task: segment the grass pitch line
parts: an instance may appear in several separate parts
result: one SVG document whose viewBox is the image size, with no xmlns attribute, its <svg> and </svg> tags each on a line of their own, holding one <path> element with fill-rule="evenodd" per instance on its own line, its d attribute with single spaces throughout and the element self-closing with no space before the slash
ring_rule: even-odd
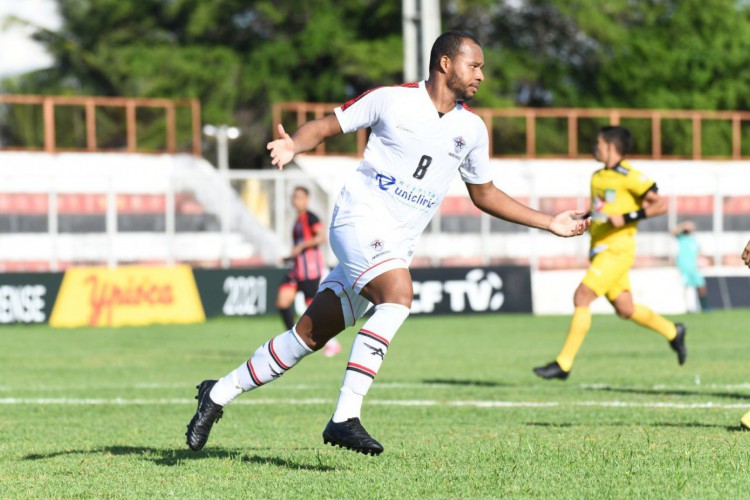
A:
<svg viewBox="0 0 750 500">
<path fill-rule="evenodd" d="M 707 384 L 697 383 L 695 384 L 677 384 L 673 385 L 665 384 L 660 384 L 648 386 L 624 385 L 596 384 L 579 384 L 575 387 L 583 389 L 604 390 L 631 389 L 666 390 L 684 390 L 700 388 L 705 389 L 734 390 L 743 389 L 750 390 L 750 383 L 734 384 Z"/>
<path fill-rule="evenodd" d="M 21 391 L 62 391 L 81 390 L 85 391 L 100 390 L 118 390 L 141 389 L 150 390 L 173 389 L 184 389 L 193 385 L 182 382 L 173 382 L 171 383 L 149 383 L 86 385 L 52 385 L 8 386 L 0 385 L 0 392 Z M 614 385 L 602 383 L 570 385 L 571 387 L 588 390 L 689 390 L 693 389 L 718 390 L 750 390 L 750 383 L 734 384 L 660 384 L 644 386 L 632 385 Z M 373 385 L 373 389 L 418 389 L 431 388 L 448 389 L 457 387 L 457 383 L 432 381 L 430 382 L 383 382 Z M 322 384 L 279 384 L 272 387 L 274 391 L 330 389 L 332 385 Z M 490 384 L 474 383 L 459 384 L 479 388 L 486 387 L 492 389 L 498 389 Z M 514 389 L 531 389 L 539 386 L 531 384 L 519 384 L 510 386 Z"/>
<path fill-rule="evenodd" d="M 611 408 L 723 409 L 743 409 L 750 408 L 750 403 L 727 404 L 710 402 L 691 403 L 608 401 L 573 401 L 565 402 L 551 401 L 543 402 L 521 401 L 449 401 L 427 400 L 368 400 L 369 405 L 422 407 L 426 406 L 443 407 L 507 408 L 531 408 L 577 406 Z M 129 399 L 121 398 L 0 398 L 0 405 L 89 405 L 93 406 L 102 405 L 195 405 L 195 400 L 190 398 Z M 286 398 L 284 399 L 247 399 L 235 401 L 233 405 L 268 405 L 275 404 L 298 405 L 308 405 L 335 404 L 335 399 L 311 398 L 302 399 Z"/>
</svg>

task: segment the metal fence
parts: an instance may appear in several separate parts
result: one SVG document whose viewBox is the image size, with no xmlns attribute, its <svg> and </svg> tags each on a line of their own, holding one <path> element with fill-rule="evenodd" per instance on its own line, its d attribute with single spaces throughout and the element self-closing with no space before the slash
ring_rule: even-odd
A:
<svg viewBox="0 0 750 500">
<path fill-rule="evenodd" d="M 634 137 L 635 149 L 631 157 L 646 159 L 726 159 L 737 160 L 750 158 L 750 111 L 712 111 L 690 110 L 563 108 L 474 108 L 474 112 L 482 118 L 489 131 L 491 157 L 499 158 L 588 158 L 599 127 L 606 125 L 627 125 Z M 282 123 L 292 132 L 308 120 L 330 114 L 338 104 L 330 103 L 287 102 L 274 105 L 273 111 L 274 123 Z M 314 154 L 349 154 L 361 157 L 367 140 L 367 130 L 360 130 L 351 137 L 321 144 L 315 150 Z"/>
<path fill-rule="evenodd" d="M 76 96 L 0 95 L 0 150 L 44 151 L 50 153 L 69 151 L 108 152 L 171 152 L 186 151 L 196 156 L 201 156 L 201 103 L 195 99 L 170 99 Z"/>
<path fill-rule="evenodd" d="M 197 267 L 240 267 L 280 264 L 291 248 L 291 230 L 296 216 L 289 201 L 296 185 L 311 190 L 311 210 L 319 215 L 327 228 L 335 197 L 320 188 L 318 182 L 301 171 L 283 171 L 244 171 L 214 172 L 211 200 L 201 191 L 207 187 L 206 178 L 172 177 L 157 191 L 145 193 L 117 177 L 101 178 L 83 194 L 73 178 L 37 178 L 33 194 L 23 190 L 14 192 L 8 179 L 0 179 L 4 188 L 0 190 L 0 269 L 7 271 L 54 270 L 82 264 L 116 265 L 137 262 L 164 263 L 186 262 Z M 489 217 L 475 209 L 465 195 L 448 197 L 424 234 L 414 256 L 414 266 L 484 265 L 491 264 L 527 264 L 540 269 L 583 267 L 587 262 L 588 237 L 567 240 Z M 714 193 L 668 193 L 669 209 L 668 215 L 643 221 L 640 225 L 638 265 L 664 265 L 672 262 L 675 247 L 668 230 L 682 220 L 695 220 L 706 266 L 739 265 L 739 250 L 750 235 L 750 195 L 723 192 L 718 181 Z M 586 177 L 580 179 L 581 190 L 557 195 L 539 194 L 538 179 L 529 176 L 528 196 L 516 196 L 524 203 L 549 213 L 588 205 Z M 24 213 L 13 214 L 12 196 L 26 197 Z M 335 264 L 335 257 L 328 251 L 329 264 Z"/>
</svg>

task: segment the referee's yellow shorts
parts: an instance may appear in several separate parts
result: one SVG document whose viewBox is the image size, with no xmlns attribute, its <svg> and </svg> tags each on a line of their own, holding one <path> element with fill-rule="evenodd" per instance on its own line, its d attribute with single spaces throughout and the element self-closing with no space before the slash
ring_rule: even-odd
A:
<svg viewBox="0 0 750 500">
<path fill-rule="evenodd" d="M 607 249 L 596 254 L 591 261 L 589 268 L 582 282 L 586 286 L 592 290 L 598 296 L 606 295 L 607 299 L 611 301 L 615 299 L 624 291 L 630 291 L 629 271 L 632 267 L 634 262 L 634 251 Z"/>
</svg>

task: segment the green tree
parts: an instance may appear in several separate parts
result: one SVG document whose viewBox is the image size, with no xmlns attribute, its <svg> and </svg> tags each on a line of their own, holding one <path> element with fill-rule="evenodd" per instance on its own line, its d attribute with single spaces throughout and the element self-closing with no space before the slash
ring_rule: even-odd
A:
<svg viewBox="0 0 750 500">
<path fill-rule="evenodd" d="M 191 97 L 201 99 L 204 122 L 240 125 L 244 134 L 232 143 L 231 162 L 234 167 L 266 166 L 264 146 L 272 132 L 270 109 L 274 102 L 295 100 L 341 102 L 373 86 L 400 83 L 402 75 L 401 1 L 395 0 L 211 0 L 58 0 L 64 25 L 57 33 L 38 28 L 35 35 L 54 56 L 55 66 L 0 83 L 1 91 L 19 93 L 113 95 L 149 97 Z M 639 107 L 646 108 L 750 109 L 750 5 L 741 0 L 446 0 L 442 1 L 442 29 L 465 29 L 478 35 L 485 48 L 486 80 L 473 106 Z M 38 144 L 38 115 L 6 110 L 0 134 L 22 144 Z M 113 111 L 99 118 L 114 140 L 123 118 Z M 727 145 L 727 129 L 706 130 L 711 144 Z M 81 141 L 81 127 L 61 130 L 63 143 Z M 507 123 L 503 135 L 519 137 L 517 123 Z M 156 118 L 147 130 L 152 132 L 154 143 L 163 124 Z M 689 138 L 688 125 L 676 124 L 677 131 Z M 665 152 L 680 150 L 680 144 L 664 144 Z M 637 129 L 635 134 L 647 141 L 648 131 Z M 566 142 L 563 133 L 553 140 Z"/>
<path fill-rule="evenodd" d="M 463 27 L 476 32 L 485 43 L 488 83 L 478 96 L 477 105 L 512 105 L 570 107 L 603 107 L 732 110 L 750 109 L 750 3 L 739 0 L 548 0 L 507 1 L 503 2 L 455 0 L 444 5 L 445 28 Z M 664 136 L 663 152 L 690 154 L 691 125 L 687 122 L 664 125 L 674 130 Z M 704 154 L 729 154 L 731 132 L 729 128 L 705 124 L 704 129 Z M 650 145 L 650 123 L 629 124 L 638 138 L 636 144 L 646 151 Z M 558 132 L 550 149 L 564 151 L 565 135 Z"/>
<path fill-rule="evenodd" d="M 18 93 L 137 96 L 142 97 L 191 97 L 200 99 L 205 123 L 227 123 L 239 125 L 245 133 L 232 144 L 231 158 L 233 166 L 250 167 L 259 166 L 265 161 L 264 146 L 272 131 L 270 111 L 273 102 L 292 100 L 327 101 L 339 102 L 371 86 L 399 82 L 402 66 L 400 3 L 396 1 L 358 0 L 343 2 L 328 0 L 267 1 L 213 0 L 209 2 L 198 0 L 58 0 L 63 24 L 57 33 L 37 27 L 35 37 L 44 44 L 55 60 L 54 67 L 3 82 L 2 91 Z M 17 134 L 17 142 L 28 143 L 39 139 L 28 136 L 29 127 L 5 127 L 3 134 Z M 104 125 L 116 123 L 119 116 L 102 117 Z M 153 124 L 155 130 L 163 126 L 158 120 Z"/>
</svg>

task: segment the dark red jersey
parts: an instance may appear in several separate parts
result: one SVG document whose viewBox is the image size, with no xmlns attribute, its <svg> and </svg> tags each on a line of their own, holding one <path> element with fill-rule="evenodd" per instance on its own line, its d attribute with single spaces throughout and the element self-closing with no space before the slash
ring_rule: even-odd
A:
<svg viewBox="0 0 750 500">
<path fill-rule="evenodd" d="M 322 251 L 319 246 L 314 246 L 306 249 L 297 256 L 291 273 L 294 278 L 299 281 L 320 279 L 323 271 L 324 263 L 324 256 Z M 307 211 L 298 216 L 293 229 L 293 241 L 295 245 L 312 240 L 316 232 L 323 231 L 322 223 L 316 215 L 309 211 Z"/>
</svg>

